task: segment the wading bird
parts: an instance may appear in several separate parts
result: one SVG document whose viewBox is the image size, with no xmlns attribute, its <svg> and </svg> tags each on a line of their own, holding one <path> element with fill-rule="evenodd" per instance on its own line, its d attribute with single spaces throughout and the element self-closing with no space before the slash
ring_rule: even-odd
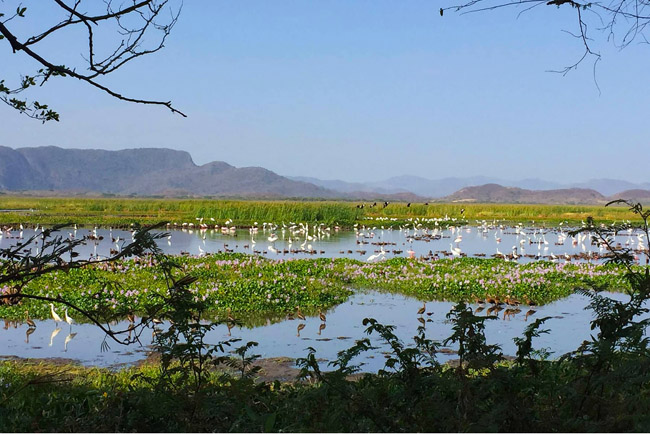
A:
<svg viewBox="0 0 650 434">
<path fill-rule="evenodd" d="M 227 309 L 227 318 L 229 322 L 235 322 L 236 320 L 234 316 L 233 316 L 231 312 L 231 308 L 229 306 Z"/>
<path fill-rule="evenodd" d="M 71 327 L 75 322 L 73 318 L 71 318 L 68 314 L 68 310 L 67 307 L 64 313 L 64 316 L 65 320 L 70 326 Z"/>
<path fill-rule="evenodd" d="M 305 321 L 306 319 L 305 315 L 302 313 L 299 306 L 296 306 L 296 310 L 297 310 L 296 316 L 301 320 Z"/>
<path fill-rule="evenodd" d="M 26 318 L 26 322 L 29 328 L 36 328 L 36 324 L 35 323 L 29 316 L 29 312 L 27 311 L 25 311 Z"/>
<path fill-rule="evenodd" d="M 51 315 L 57 326 L 58 326 L 58 322 L 62 322 L 62 320 L 60 316 L 56 313 L 54 309 L 54 305 L 51 303 L 49 303 L 49 305 L 51 309 Z"/>
</svg>

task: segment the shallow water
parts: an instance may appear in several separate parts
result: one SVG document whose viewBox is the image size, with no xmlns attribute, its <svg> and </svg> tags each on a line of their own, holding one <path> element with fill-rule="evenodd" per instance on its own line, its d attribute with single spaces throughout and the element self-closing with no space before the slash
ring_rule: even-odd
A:
<svg viewBox="0 0 650 434">
<path fill-rule="evenodd" d="M 235 327 L 228 333 L 227 325 L 221 325 L 207 335 L 207 342 L 214 343 L 232 338 L 243 339 L 233 347 L 253 340 L 260 344 L 251 351 L 264 357 L 303 357 L 307 355 L 307 346 L 317 349 L 316 357 L 322 359 L 323 367 L 336 357 L 337 352 L 352 346 L 356 340 L 366 337 L 362 323 L 364 318 L 371 317 L 382 323 L 396 325 L 396 335 L 410 345 L 420 323 L 416 313 L 423 303 L 409 297 L 374 291 L 358 292 L 346 302 L 327 312 L 326 328 L 319 330 L 321 322 L 317 316 L 307 317 L 306 321 L 288 320 L 253 328 Z M 151 332 L 145 331 L 142 335 L 143 346 L 132 345 L 127 347 L 112 343 L 110 350 L 102 352 L 101 345 L 103 334 L 99 328 L 88 324 L 70 326 L 65 323 L 59 324 L 60 332 L 52 336 L 57 327 L 52 320 L 36 321 L 37 327 L 26 343 L 27 326 L 23 324 L 0 331 L 0 356 L 13 356 L 39 358 L 67 358 L 76 360 L 85 365 L 112 367 L 133 363 L 146 357 L 147 347 L 151 342 Z M 548 348 L 555 357 L 576 349 L 590 334 L 589 322 L 592 318 L 591 312 L 583 310 L 589 300 L 579 295 L 572 296 L 537 308 L 534 314 L 526 318 L 527 308 L 508 319 L 504 319 L 505 310 L 498 313 L 498 319 L 487 321 L 486 333 L 488 343 L 501 345 L 505 355 L 515 355 L 516 347 L 512 339 L 521 336 L 525 327 L 537 318 L 548 316 L 554 317 L 543 325 L 551 331 L 532 341 L 535 348 Z M 448 302 L 430 302 L 426 304 L 428 314 L 423 314 L 428 338 L 441 341 L 451 334 L 451 326 L 445 318 L 453 304 Z M 387 348 L 374 336 L 370 336 L 373 344 L 379 347 L 360 356 L 355 363 L 363 363 L 364 371 L 375 371 L 383 367 Z M 439 360 L 443 361 L 456 358 L 454 354 L 438 353 Z M 129 325 L 125 320 L 113 329 L 124 329 Z M 623 300 L 627 296 L 611 293 L 612 298 Z M 297 326 L 304 323 L 304 328 L 298 332 Z M 485 309 L 480 315 L 487 314 Z"/>
<path fill-rule="evenodd" d="M 498 252 L 510 253 L 516 248 L 519 257 L 518 262 L 533 261 L 537 254 L 544 259 L 569 257 L 573 260 L 593 260 L 603 250 L 585 240 L 566 238 L 562 244 L 556 244 L 567 233 L 557 229 L 466 226 L 435 231 L 361 228 L 357 231 L 312 231 L 298 234 L 285 230 L 251 232 L 247 229 L 224 233 L 219 230 L 169 229 L 170 238 L 161 239 L 159 244 L 167 254 L 198 254 L 230 251 L 261 255 L 269 258 L 308 257 L 348 257 L 364 260 L 380 251 L 379 258 L 407 257 L 410 249 L 415 256 L 449 256 L 451 248 L 460 248 L 464 255 L 489 257 Z M 359 292 L 344 303 L 327 312 L 326 328 L 319 332 L 320 320 L 316 317 L 308 317 L 304 328 L 298 332 L 299 320 L 275 322 L 269 318 L 265 326 L 250 328 L 233 328 L 229 337 L 226 325 L 221 325 L 207 337 L 213 344 L 231 337 L 260 343 L 253 353 L 267 357 L 304 357 L 309 346 L 317 349 L 317 357 L 330 361 L 343 349 L 349 348 L 355 340 L 365 337 L 362 319 L 372 317 L 385 324 L 395 324 L 397 335 L 407 342 L 416 334 L 419 324 L 416 313 L 422 303 L 406 296 L 370 291 Z M 109 351 L 101 352 L 102 332 L 95 326 L 59 324 L 60 330 L 53 336 L 56 327 L 53 321 L 37 321 L 37 327 L 30 336 L 26 336 L 27 325 L 12 326 L 0 331 L 0 355 L 41 358 L 61 357 L 74 359 L 86 365 L 113 366 L 132 363 L 145 357 L 151 340 L 151 332 L 143 333 L 141 346 L 124 347 L 112 342 Z M 505 310 L 498 313 L 498 320 L 488 321 L 486 334 L 489 342 L 501 345 L 505 354 L 514 355 L 516 348 L 512 339 L 521 335 L 526 325 L 541 316 L 552 316 L 545 326 L 552 331 L 533 341 L 536 348 L 547 347 L 557 356 L 577 348 L 582 341 L 590 336 L 589 322 L 592 314 L 583 310 L 588 302 L 583 296 L 572 296 L 538 308 L 535 314 L 526 318 L 527 308 L 513 316 L 504 318 Z M 130 231 L 101 229 L 94 230 L 69 228 L 62 231 L 62 235 L 78 239 L 91 235 L 102 240 L 89 240 L 78 249 L 79 257 L 102 257 L 132 240 Z M 451 327 L 444 318 L 453 305 L 448 302 L 429 302 L 426 309 L 432 315 L 424 315 L 428 338 L 442 340 L 451 334 Z M 383 366 L 385 347 L 371 337 L 379 349 L 360 356 L 366 370 L 375 371 Z M 0 249 L 27 239 L 36 232 L 32 229 L 2 233 Z M 635 247 L 639 245 L 637 233 L 624 233 L 617 237 L 617 242 Z M 439 354 L 441 360 L 457 357 L 452 354 Z M 591 251 L 591 258 L 576 256 Z M 30 248 L 34 254 L 39 247 L 34 243 Z M 128 324 L 124 322 L 117 328 L 126 328 Z M 617 299 L 625 296 L 613 294 Z"/>
<path fill-rule="evenodd" d="M 589 237 L 569 237 L 566 230 L 538 228 L 462 226 L 445 229 L 430 229 L 410 230 L 371 228 L 360 227 L 358 231 L 323 230 L 314 232 L 313 228 L 302 234 L 280 229 L 274 231 L 259 229 L 258 233 L 251 233 L 250 228 L 223 232 L 217 229 L 168 229 L 169 238 L 160 239 L 158 243 L 164 252 L 176 255 L 180 254 L 199 255 L 218 252 L 236 252 L 261 255 L 270 258 L 288 258 L 343 257 L 368 260 L 374 255 L 376 260 L 394 257 L 407 257 L 411 255 L 423 258 L 465 255 L 469 256 L 490 257 L 499 254 L 516 255 L 516 260 L 523 263 L 541 259 L 560 261 L 598 261 L 598 257 L 607 251 L 603 248 L 591 243 Z M 89 239 L 77 249 L 80 258 L 105 257 L 132 241 L 132 233 L 124 230 L 93 229 L 62 229 L 60 235 L 74 239 L 80 239 L 91 236 L 99 239 Z M 36 233 L 32 228 L 1 233 L 0 248 L 5 248 L 27 239 Z M 637 249 L 645 245 L 636 232 L 623 232 L 615 238 L 618 244 Z M 34 255 L 38 251 L 39 245 L 37 241 L 29 247 Z M 646 257 L 644 252 L 638 250 L 637 257 L 643 263 Z"/>
</svg>

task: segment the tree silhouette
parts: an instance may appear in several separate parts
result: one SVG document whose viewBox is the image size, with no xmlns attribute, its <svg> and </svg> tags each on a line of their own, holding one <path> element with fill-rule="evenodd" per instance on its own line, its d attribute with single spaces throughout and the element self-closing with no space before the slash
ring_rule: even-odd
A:
<svg viewBox="0 0 650 434">
<path fill-rule="evenodd" d="M 576 29 L 572 30 L 565 30 L 565 32 L 578 40 L 584 50 L 576 62 L 553 72 L 565 74 L 575 69 L 586 59 L 593 59 L 595 65 L 601 58 L 601 54 L 596 48 L 599 42 L 597 37 L 602 37 L 608 42 L 612 42 L 617 48 L 622 49 L 636 41 L 648 43 L 645 33 L 645 29 L 650 23 L 650 2 L 646 0 L 612 0 L 608 2 L 594 2 L 567 0 L 516 0 L 512 1 L 492 0 L 469 0 L 450 6 L 440 8 L 441 17 L 448 11 L 458 12 L 464 14 L 491 11 L 504 8 L 516 8 L 520 10 L 519 15 L 541 6 L 556 7 L 560 12 L 574 14 Z"/>
<path fill-rule="evenodd" d="M 70 0 L 52 0 L 46 4 L 39 2 L 37 8 L 54 7 L 53 24 L 28 36 L 19 36 L 23 29 L 35 26 L 30 20 L 28 8 L 14 2 L 0 2 L 0 43 L 5 41 L 4 54 L 9 47 L 10 53 L 35 60 L 41 67 L 33 73 L 23 75 L 15 86 L 6 85 L 4 77 L 0 77 L 0 101 L 30 117 L 44 122 L 59 119 L 59 114 L 46 104 L 21 98 L 18 95 L 30 88 L 44 85 L 53 77 L 75 78 L 118 99 L 134 103 L 165 106 L 174 113 L 186 116 L 174 107 L 171 102 L 131 97 L 123 94 L 106 85 L 102 79 L 134 60 L 162 49 L 179 16 L 182 5 L 181 0 L 149 0 L 120 2 L 114 5 L 113 0 L 98 1 Z M 56 45 L 59 53 L 45 47 L 55 36 L 80 29 L 83 35 L 78 41 L 83 45 L 82 62 L 77 65 L 64 65 L 57 59 L 61 53 L 76 50 L 77 46 Z"/>
</svg>

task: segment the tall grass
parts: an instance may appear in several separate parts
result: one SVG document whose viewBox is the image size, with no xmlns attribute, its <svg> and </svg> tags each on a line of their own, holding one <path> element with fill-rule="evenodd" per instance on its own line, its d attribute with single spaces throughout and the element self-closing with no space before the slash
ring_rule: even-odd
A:
<svg viewBox="0 0 650 434">
<path fill-rule="evenodd" d="M 51 224 L 72 222 L 80 224 L 127 225 L 134 222 L 151 223 L 160 221 L 183 222 L 195 222 L 195 218 L 214 219 L 217 224 L 223 224 L 228 218 L 241 225 L 266 222 L 319 222 L 349 226 L 370 217 L 402 220 L 410 218 L 466 218 L 471 222 L 475 220 L 523 222 L 544 222 L 555 223 L 566 220 L 576 224 L 590 216 L 602 222 L 620 221 L 629 218 L 628 208 L 576 205 L 450 204 L 446 203 L 422 204 L 391 203 L 383 209 L 380 202 L 377 207 L 370 207 L 371 203 L 366 203 L 363 208 L 357 207 L 363 202 L 335 201 L 298 201 L 294 200 L 262 201 L 234 200 L 112 198 L 38 198 L 0 197 L 0 209 L 17 211 L 0 213 L 0 224 L 33 223 Z"/>
</svg>

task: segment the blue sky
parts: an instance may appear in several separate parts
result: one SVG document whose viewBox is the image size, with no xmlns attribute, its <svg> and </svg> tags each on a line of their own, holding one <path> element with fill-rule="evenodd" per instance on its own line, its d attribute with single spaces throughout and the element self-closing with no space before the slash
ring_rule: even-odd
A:
<svg viewBox="0 0 650 434">
<path fill-rule="evenodd" d="M 465 15 L 450 12 L 441 18 L 437 10 L 448 3 L 425 1 L 213 1 L 186 0 L 182 15 L 163 51 L 134 63 L 106 81 L 116 90 L 135 97 L 169 100 L 190 116 L 186 120 L 161 108 L 135 105 L 115 100 L 79 82 L 57 79 L 33 94 L 39 101 L 49 103 L 62 114 L 61 122 L 43 125 L 0 106 L 0 122 L 4 127 L 0 145 L 15 147 L 50 145 L 79 148 L 167 147 L 189 151 L 198 164 L 220 159 L 236 166 L 262 166 L 284 175 L 301 175 L 353 181 L 376 180 L 407 174 L 430 178 L 483 175 L 512 179 L 535 177 L 567 182 L 606 177 L 648 182 L 648 107 L 650 84 L 645 78 L 650 62 L 650 48 L 636 43 L 620 51 L 598 34 L 594 46 L 604 55 L 596 71 L 600 93 L 594 82 L 591 60 L 565 76 L 547 71 L 574 63 L 582 54 L 580 43 L 561 30 L 575 31 L 574 12 L 568 8 L 541 7 L 517 17 L 519 8 Z M 68 34 L 42 49 L 63 62 L 74 61 L 85 48 L 79 34 Z M 37 67 L 11 54 L 7 43 L 0 44 L 0 76 L 8 81 Z M 50 17 L 40 1 L 23 1 L 28 10 L 23 32 L 45 25 Z M 0 7 L 12 8 L 14 2 L 6 1 Z"/>
</svg>

